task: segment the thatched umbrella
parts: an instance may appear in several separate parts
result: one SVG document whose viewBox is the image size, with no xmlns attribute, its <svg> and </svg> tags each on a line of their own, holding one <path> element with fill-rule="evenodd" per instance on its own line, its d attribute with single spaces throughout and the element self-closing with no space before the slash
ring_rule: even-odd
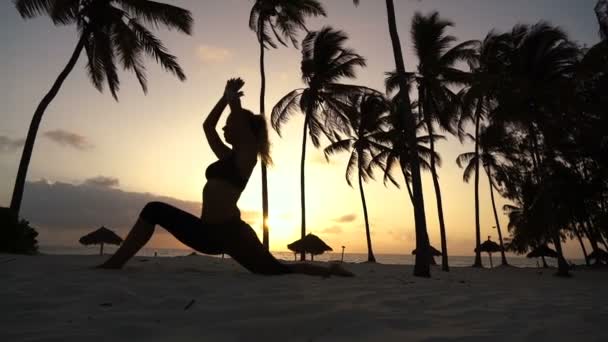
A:
<svg viewBox="0 0 608 342">
<path fill-rule="evenodd" d="M 441 256 L 442 254 L 441 252 L 434 247 L 432 246 L 428 246 L 430 247 L 431 255 L 431 265 L 437 265 L 437 264 L 434 258 L 436 256 Z M 416 255 L 417 253 L 417 249 L 415 249 L 412 251 L 412 255 Z"/>
<path fill-rule="evenodd" d="M 123 239 L 112 231 L 102 226 L 102 227 L 95 231 L 80 238 L 79 242 L 85 246 L 93 244 L 100 244 L 100 255 L 103 255 L 103 249 L 104 243 L 119 245 L 123 242 Z"/>
<path fill-rule="evenodd" d="M 554 250 L 550 248 L 546 245 L 541 245 L 529 253 L 527 254 L 527 258 L 536 258 L 541 257 L 541 258 L 543 262 L 543 268 L 548 268 L 548 266 L 546 262 L 545 257 L 558 258 L 558 253 Z"/>
<path fill-rule="evenodd" d="M 332 251 L 334 250 L 320 239 L 320 238 L 313 234 L 308 234 L 303 238 L 292 243 L 287 246 L 289 249 L 295 253 L 311 253 L 311 260 L 314 260 L 314 255 L 318 255 L 322 254 L 326 251 Z"/>
<path fill-rule="evenodd" d="M 489 254 L 490 264 L 491 268 L 493 268 L 492 255 L 492 253 L 497 252 L 501 250 L 499 245 L 495 242 L 491 240 L 489 235 L 488 239 L 478 247 L 481 252 L 486 252 Z M 477 252 L 477 248 L 475 248 L 474 252 Z"/>
</svg>

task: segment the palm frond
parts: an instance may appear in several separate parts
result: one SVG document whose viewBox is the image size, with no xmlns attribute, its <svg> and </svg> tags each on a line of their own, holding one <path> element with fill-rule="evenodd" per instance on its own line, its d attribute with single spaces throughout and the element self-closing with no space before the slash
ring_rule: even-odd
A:
<svg viewBox="0 0 608 342">
<path fill-rule="evenodd" d="M 331 145 L 327 146 L 324 150 L 324 154 L 327 160 L 333 155 L 344 152 L 346 152 L 350 151 L 353 145 L 353 139 L 349 138 L 345 139 L 344 139 L 333 142 Z"/>
<path fill-rule="evenodd" d="M 149 55 L 155 58 L 158 63 L 166 70 L 172 73 L 182 81 L 186 80 L 186 76 L 177 61 L 176 57 L 168 53 L 168 51 L 164 46 L 161 41 L 157 38 L 147 29 L 136 20 L 131 18 L 128 23 L 129 26 L 137 36 L 140 43 L 144 51 Z"/>
<path fill-rule="evenodd" d="M 476 155 L 474 152 L 467 152 L 459 155 L 456 160 L 458 167 L 463 168 L 467 165 L 473 160 L 475 159 Z"/>
<path fill-rule="evenodd" d="M 52 13 L 54 0 L 13 0 L 14 3 L 17 10 L 22 17 L 27 19 L 29 18 L 33 18 L 40 15 L 51 15 Z"/>
<path fill-rule="evenodd" d="M 96 46 L 95 41 L 93 36 L 90 32 L 85 41 L 85 51 L 87 55 L 87 72 L 91 81 L 97 90 L 101 92 L 103 89 L 103 83 L 105 79 L 104 67 L 104 63 L 100 53 L 98 51 L 99 48 Z"/>
<path fill-rule="evenodd" d="M 118 77 L 117 68 L 115 62 L 115 55 L 110 36 L 104 32 L 100 31 L 97 31 L 93 33 L 96 50 L 96 56 L 102 63 L 103 67 L 103 71 L 111 93 L 114 99 L 118 100 L 117 93 L 119 89 L 120 82 Z"/>
<path fill-rule="evenodd" d="M 279 100 L 272 110 L 271 115 L 271 125 L 277 134 L 281 135 L 281 126 L 288 121 L 289 118 L 295 113 L 301 110 L 300 104 L 300 100 L 302 96 L 303 90 L 301 89 L 297 89 L 292 91 Z"/>
<path fill-rule="evenodd" d="M 136 18 L 141 18 L 156 27 L 163 25 L 170 29 L 176 29 L 186 34 L 190 35 L 192 30 L 193 20 L 191 12 L 182 8 L 166 4 L 148 0 L 113 0 L 120 3 L 123 8 L 129 13 Z"/>
<path fill-rule="evenodd" d="M 348 185 L 352 187 L 352 183 L 351 181 L 352 177 L 358 169 L 357 164 L 358 166 L 358 154 L 356 150 L 355 151 L 354 149 L 349 158 L 347 165 L 345 176 Z"/>
</svg>

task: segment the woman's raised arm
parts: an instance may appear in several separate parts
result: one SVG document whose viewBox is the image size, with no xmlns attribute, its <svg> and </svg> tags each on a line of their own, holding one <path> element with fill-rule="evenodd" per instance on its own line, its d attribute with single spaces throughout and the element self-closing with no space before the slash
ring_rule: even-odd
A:
<svg viewBox="0 0 608 342">
<path fill-rule="evenodd" d="M 211 111 L 205 120 L 203 124 L 204 131 L 208 142 L 212 150 L 216 155 L 220 159 L 227 157 L 227 155 L 231 153 L 231 149 L 222 141 L 216 129 L 217 124 L 222 113 L 228 104 L 232 111 L 237 111 L 241 108 L 240 97 L 244 94 L 239 90 L 245 83 L 239 78 L 236 79 L 231 79 L 227 82 L 224 93 L 218 102 Z"/>
</svg>

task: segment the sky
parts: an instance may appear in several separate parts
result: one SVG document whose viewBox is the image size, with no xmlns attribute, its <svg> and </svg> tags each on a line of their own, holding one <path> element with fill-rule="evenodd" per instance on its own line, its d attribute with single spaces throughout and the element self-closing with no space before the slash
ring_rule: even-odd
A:
<svg viewBox="0 0 608 342">
<path fill-rule="evenodd" d="M 205 167 L 215 159 L 203 136 L 201 124 L 222 93 L 227 78 L 239 76 L 245 80 L 243 106 L 257 112 L 259 105 L 259 48 L 254 33 L 248 28 L 248 15 L 253 2 L 245 0 L 181 0 L 165 2 L 191 10 L 195 27 L 191 36 L 162 29 L 155 31 L 172 53 L 176 55 L 188 78 L 184 83 L 164 71 L 151 59 L 146 60 L 149 92 L 145 96 L 132 73 L 120 72 L 121 85 L 117 103 L 106 89 L 100 94 L 86 77 L 84 54 L 43 116 L 28 174 L 22 213 L 40 232 L 39 242 L 44 245 L 75 245 L 80 236 L 104 224 L 124 236 L 147 201 L 162 200 L 199 215 Z M 0 3 L 0 127 L 0 206 L 9 206 L 23 143 L 34 110 L 70 57 L 77 41 L 75 27 L 55 27 L 46 16 L 26 21 L 18 15 L 10 0 Z M 455 24 L 448 32 L 461 40 L 482 39 L 490 30 L 507 31 L 517 23 L 534 23 L 542 19 L 561 26 L 576 41 L 590 46 L 598 41 L 598 27 L 593 8 L 596 0 L 395 0 L 397 22 L 408 71 L 413 70 L 416 64 L 409 35 L 411 18 L 415 12 L 428 13 L 435 10 Z M 327 163 L 321 150 L 309 148 L 307 152 L 306 176 L 307 218 L 308 231 L 320 235 L 336 252 L 344 245 L 347 252 L 366 252 L 362 207 L 358 189 L 349 187 L 344 178 L 347 155 L 337 156 Z M 350 0 L 324 0 L 328 17 L 308 20 L 308 29 L 315 30 L 327 25 L 345 31 L 350 37 L 346 45 L 367 59 L 367 68 L 358 70 L 356 79 L 347 82 L 384 90 L 384 73 L 395 68 L 387 26 L 385 1 L 364 0 L 355 8 Z M 303 117 L 297 114 L 284 126 L 281 137 L 271 132 L 273 165 L 269 170 L 270 250 L 285 251 L 287 244 L 300 237 L 299 172 Z M 462 183 L 462 170 L 454 163 L 458 154 L 473 150 L 472 146 L 450 137 L 437 146 L 443 162 L 439 172 L 450 255 L 472 255 L 474 246 L 474 199 L 473 184 Z M 364 184 L 375 253 L 410 253 L 415 245 L 413 212 L 406 188 L 385 187 L 380 180 Z M 290 91 L 303 86 L 299 73 L 301 54 L 296 48 L 280 48 L 266 53 L 267 88 L 266 111 Z M 238 204 L 244 217 L 261 237 L 261 196 L 260 171 L 256 168 Z M 424 200 L 431 244 L 440 247 L 436 202 L 429 173 L 423 175 Z M 486 175 L 482 174 L 480 182 L 481 237 L 497 240 Z M 158 233 L 150 243 L 151 247 L 184 247 L 159 228 Z M 567 243 L 565 256 L 574 258 L 582 255 L 576 243 Z M 499 198 L 497 204 L 504 235 L 508 221 L 500 208 L 507 202 Z"/>
</svg>

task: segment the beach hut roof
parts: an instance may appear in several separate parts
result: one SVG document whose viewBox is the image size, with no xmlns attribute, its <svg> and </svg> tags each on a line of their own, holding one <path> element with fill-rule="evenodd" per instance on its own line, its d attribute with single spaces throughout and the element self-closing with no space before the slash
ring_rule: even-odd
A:
<svg viewBox="0 0 608 342">
<path fill-rule="evenodd" d="M 431 252 L 433 256 L 441 256 L 442 254 L 441 252 L 434 247 L 432 246 L 430 246 Z M 416 255 L 417 253 L 417 249 L 414 249 L 412 252 L 413 255 Z"/>
<path fill-rule="evenodd" d="M 527 254 L 527 258 L 536 258 L 544 256 L 545 257 L 557 258 L 558 257 L 558 253 L 546 245 L 542 245 L 534 249 L 534 250 Z"/>
<path fill-rule="evenodd" d="M 84 245 L 99 244 L 103 243 L 107 244 L 111 244 L 118 245 L 122 243 L 123 239 L 112 231 L 105 227 L 101 227 L 95 231 L 84 236 L 79 239 L 79 242 Z"/>
<path fill-rule="evenodd" d="M 500 247 L 496 242 L 492 241 L 489 238 L 479 246 L 481 252 L 486 252 L 491 253 L 498 252 L 500 251 Z M 475 251 L 475 253 L 477 249 L 476 247 Z"/>
<path fill-rule="evenodd" d="M 324 253 L 326 251 L 332 251 L 333 249 L 320 239 L 320 238 L 313 234 L 308 234 L 303 238 L 292 243 L 287 246 L 291 251 L 298 253 L 304 252 L 305 253 L 311 253 L 316 255 Z"/>
</svg>

